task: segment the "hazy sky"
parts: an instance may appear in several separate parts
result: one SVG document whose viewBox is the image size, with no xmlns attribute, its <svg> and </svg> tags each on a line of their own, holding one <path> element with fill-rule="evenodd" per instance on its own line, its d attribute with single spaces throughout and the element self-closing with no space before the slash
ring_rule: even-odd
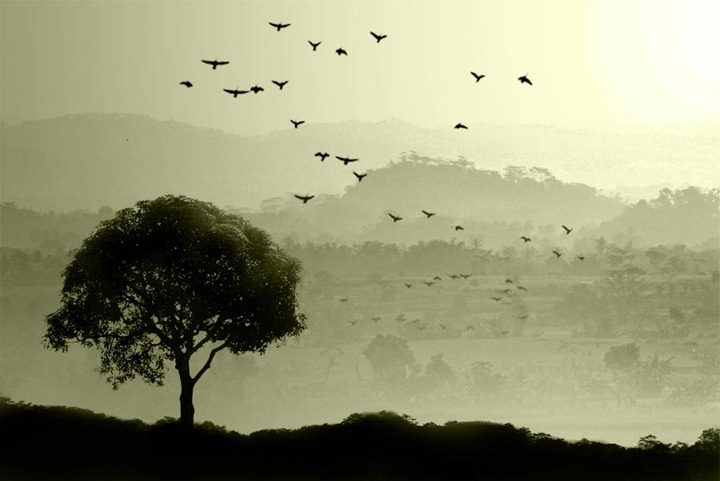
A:
<svg viewBox="0 0 720 481">
<path fill-rule="evenodd" d="M 720 120 L 720 2 L 714 0 L 580 1 L 576 0 L 428 1 L 360 1 L 227 2 L 196 1 L 188 2 L 2 2 L 2 119 L 10 122 L 84 112 L 132 112 L 242 133 L 257 133 L 288 127 L 288 117 L 314 122 L 396 118 L 427 126 L 474 122 L 577 125 L 612 122 L 647 123 L 694 123 Z M 267 88 L 265 93 L 232 99 L 221 88 L 247 88 L 257 83 Z M 203 58 L 231 60 L 230 66 L 213 71 L 199 61 Z M 291 22 L 292 27 L 277 33 L 267 21 Z M 388 38 L 377 46 L 368 31 L 388 34 Z M 520 85 L 515 78 L 527 73 L 535 86 Z M 291 80 L 282 93 L 269 80 Z M 488 75 L 475 85 L 470 70 Z M 324 42 L 313 54 L 306 40 Z M 333 51 L 342 45 L 350 54 L 339 58 Z M 196 85 L 188 91 L 177 83 L 189 79 Z"/>
</svg>

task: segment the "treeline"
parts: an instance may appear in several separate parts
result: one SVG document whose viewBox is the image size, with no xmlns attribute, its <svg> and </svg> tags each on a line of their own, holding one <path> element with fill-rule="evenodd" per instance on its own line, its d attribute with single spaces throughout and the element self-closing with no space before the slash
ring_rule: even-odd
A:
<svg viewBox="0 0 720 481">
<path fill-rule="evenodd" d="M 442 479 L 549 480 L 607 480 L 706 481 L 718 479 L 717 453 L 720 448 L 720 429 L 706 429 L 694 444 L 664 444 L 651 435 L 643 437 L 635 449 L 585 440 L 573 443 L 512 425 L 483 422 L 449 422 L 443 425 L 419 424 L 408 416 L 385 411 L 351 415 L 339 424 L 310 426 L 294 430 L 268 430 L 242 435 L 207 422 L 188 432 L 169 419 L 150 425 L 137 421 L 124 421 L 79 409 L 35 406 L 3 400 L 0 404 L 3 460 L 0 464 L 0 475 L 5 479 L 118 479 L 247 479 L 262 480 L 285 479 L 347 479 L 438 480 Z"/>
</svg>

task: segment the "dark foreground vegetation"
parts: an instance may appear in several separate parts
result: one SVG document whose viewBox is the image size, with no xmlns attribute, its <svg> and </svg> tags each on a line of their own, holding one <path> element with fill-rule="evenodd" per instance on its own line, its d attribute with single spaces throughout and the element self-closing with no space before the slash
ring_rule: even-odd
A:
<svg viewBox="0 0 720 481">
<path fill-rule="evenodd" d="M 661 443 L 652 436 L 643 437 L 636 448 L 630 448 L 584 440 L 573 443 L 510 425 L 481 422 L 455 422 L 419 425 L 411 418 L 386 411 L 372 414 L 353 414 L 339 424 L 310 426 L 295 430 L 266 430 L 243 436 L 207 422 L 189 430 L 169 419 L 150 425 L 137 420 L 122 420 L 75 408 L 34 406 L 5 399 L 0 402 L 1 479 L 28 480 L 149 480 L 153 479 L 242 480 L 469 480 L 664 480 L 701 481 L 718 479 L 719 429 L 707 429 L 693 445 Z"/>
</svg>

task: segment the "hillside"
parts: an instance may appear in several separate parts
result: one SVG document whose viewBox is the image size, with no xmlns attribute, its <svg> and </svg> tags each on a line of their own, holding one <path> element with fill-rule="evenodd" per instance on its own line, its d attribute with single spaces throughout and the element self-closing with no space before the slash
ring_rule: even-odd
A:
<svg viewBox="0 0 720 481">
<path fill-rule="evenodd" d="M 701 481 L 717 479 L 717 430 L 707 430 L 693 446 L 668 446 L 648 435 L 637 449 L 586 441 L 572 443 L 514 426 L 482 422 L 450 422 L 442 426 L 432 424 L 418 425 L 410 418 L 389 412 L 353 414 L 339 424 L 310 426 L 295 430 L 268 430 L 242 436 L 206 422 L 193 432 L 186 432 L 167 420 L 150 425 L 137 421 L 124 421 L 73 408 L 43 407 L 11 403 L 4 399 L 0 404 L 0 426 L 3 430 L 0 475 L 6 479 L 204 479 L 354 479 L 429 480 L 451 479 L 538 480 L 690 480 Z"/>
<path fill-rule="evenodd" d="M 544 127 L 477 125 L 467 132 L 425 128 L 395 120 L 376 122 L 349 121 L 335 124 L 308 124 L 297 130 L 289 128 L 257 136 L 242 136 L 180 123 L 127 114 L 82 114 L 15 124 L 2 124 L 0 132 L 1 183 L 3 200 L 42 210 L 64 211 L 108 205 L 118 209 L 138 200 L 172 192 L 205 199 L 221 205 L 255 208 L 262 200 L 295 192 L 338 194 L 355 179 L 336 159 L 322 163 L 312 156 L 319 150 L 359 157 L 358 170 L 376 169 L 412 150 L 435 158 L 455 159 L 463 155 L 481 169 L 502 170 L 506 165 L 543 166 L 566 182 L 591 182 L 594 186 L 608 191 L 630 178 L 664 179 L 708 187 L 720 182 L 719 177 L 709 177 L 718 147 L 716 137 L 697 138 L 660 133 L 650 138 L 639 133 L 596 132 L 592 133 Z M 681 174 L 677 170 L 678 160 L 684 162 Z"/>
</svg>

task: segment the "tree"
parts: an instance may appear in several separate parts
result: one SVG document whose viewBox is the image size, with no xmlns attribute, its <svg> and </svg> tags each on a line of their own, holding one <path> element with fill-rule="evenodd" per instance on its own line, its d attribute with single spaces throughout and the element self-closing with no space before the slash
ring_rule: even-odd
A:
<svg viewBox="0 0 720 481">
<path fill-rule="evenodd" d="M 364 350 L 364 354 L 370 363 L 377 379 L 386 381 L 391 380 L 406 379 L 409 373 L 416 369 L 416 363 L 415 358 L 407 343 L 403 338 L 390 334 L 384 335 L 378 334 Z"/>
<path fill-rule="evenodd" d="M 96 231 L 85 240 L 64 272 L 61 307 L 47 317 L 46 347 L 65 352 L 72 341 L 101 351 L 100 371 L 114 387 L 138 376 L 148 383 L 162 385 L 166 362 L 173 362 L 180 379 L 180 421 L 190 427 L 194 421 L 193 391 L 198 381 L 210 367 L 216 355 L 224 349 L 235 355 L 251 351 L 263 353 L 270 344 L 300 333 L 305 328 L 304 315 L 297 312 L 296 287 L 300 274 L 300 263 L 288 256 L 262 231 L 238 216 L 224 212 L 212 204 L 180 196 L 164 196 L 154 200 L 138 202 L 135 207 L 121 210 L 112 219 L 101 222 Z M 190 371 L 193 356 L 202 362 L 195 372 Z"/>
</svg>

